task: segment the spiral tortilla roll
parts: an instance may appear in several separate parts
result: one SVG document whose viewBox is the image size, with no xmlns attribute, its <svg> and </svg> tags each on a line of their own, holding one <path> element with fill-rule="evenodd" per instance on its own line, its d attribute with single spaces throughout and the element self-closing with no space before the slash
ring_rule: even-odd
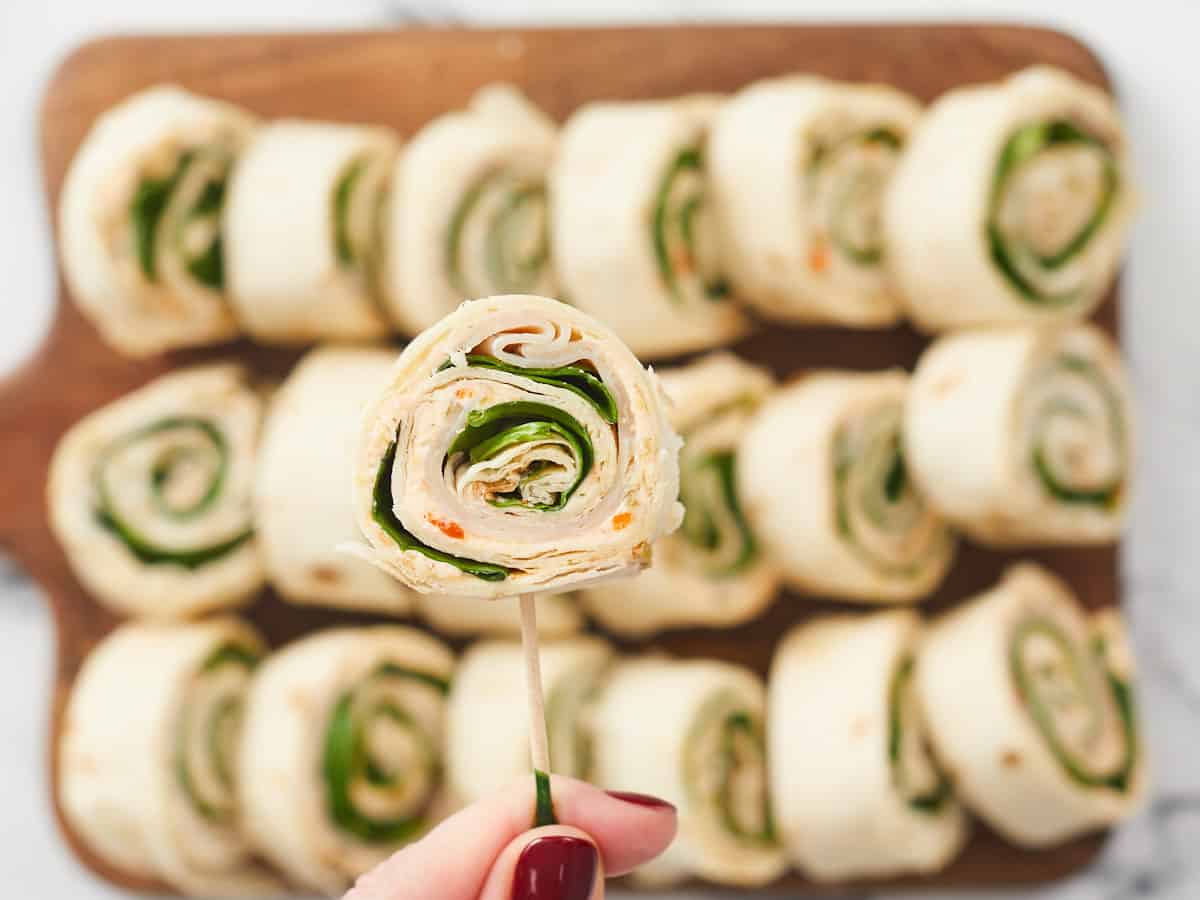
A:
<svg viewBox="0 0 1200 900">
<path fill-rule="evenodd" d="M 556 147 L 556 126 L 510 85 L 495 85 L 477 93 L 467 109 L 442 116 L 417 133 L 398 160 L 393 180 L 396 197 L 390 208 L 387 297 L 393 317 L 414 333 L 431 326 L 465 300 L 495 295 L 525 293 L 553 296 L 558 292 L 549 247 L 549 215 L 545 181 Z"/>
<path fill-rule="evenodd" d="M 725 885 L 762 886 L 774 880 L 787 868 L 784 853 L 777 843 L 769 801 L 763 729 L 765 693 L 761 680 L 746 668 L 719 661 L 680 661 L 648 657 L 618 664 L 607 681 L 591 712 L 594 782 L 604 788 L 649 792 L 676 805 L 680 826 L 676 840 L 660 857 L 636 870 L 633 877 L 647 885 L 666 886 L 694 876 Z"/>
<path fill-rule="evenodd" d="M 737 294 L 765 316 L 788 322 L 824 322 L 859 327 L 887 327 L 900 320 L 901 304 L 884 266 L 885 249 L 880 223 L 883 195 L 921 109 L 909 95 L 883 85 L 847 84 L 806 76 L 760 81 L 734 96 L 717 114 L 708 151 L 716 207 L 729 245 L 727 257 Z"/>
<path fill-rule="evenodd" d="M 255 118 L 235 106 L 164 85 L 140 91 L 99 117 L 77 151 L 64 181 L 59 210 L 60 249 L 64 273 L 73 297 L 107 343 L 126 355 L 143 356 L 178 347 L 214 343 L 234 338 L 238 329 L 225 297 L 224 246 L 219 226 L 229 169 L 255 129 Z"/>
<path fill-rule="evenodd" d="M 474 644 L 461 659 L 447 707 L 447 780 L 458 802 L 473 803 L 528 772 L 530 763 L 528 712 L 522 704 L 513 705 L 512 698 L 521 695 L 525 688 L 525 661 L 520 643 L 492 641 Z M 602 678 L 613 659 L 613 650 L 599 638 L 583 637 L 540 645 L 542 681 L 552 772 L 587 780 L 592 767 L 592 742 L 585 721 L 585 706 L 594 699 Z"/>
<path fill-rule="evenodd" d="M 240 323 L 255 339 L 288 343 L 324 339 L 354 340 L 381 337 L 390 329 L 383 310 L 381 285 L 388 182 L 399 139 L 390 131 L 380 128 L 296 120 L 276 120 L 261 130 L 240 161 L 233 178 L 225 218 L 231 300 Z"/>
<path fill-rule="evenodd" d="M 83 418 L 62 437 L 51 461 L 47 492 L 50 524 L 77 578 L 101 602 L 123 614 L 161 618 L 181 617 L 242 604 L 260 587 L 263 578 L 252 524 L 251 487 L 262 403 L 237 364 L 211 364 L 172 372 Z"/>
<path fill-rule="evenodd" d="M 1125 514 L 1134 445 L 1128 389 L 1118 349 L 1098 328 L 1088 325 L 1056 329 L 1012 328 L 955 334 L 936 341 L 918 361 L 905 417 L 905 448 L 910 471 L 928 499 L 945 517 L 975 539 L 990 544 L 1091 544 L 1112 541 L 1119 535 Z"/>
<path fill-rule="evenodd" d="M 755 415 L 739 446 L 737 481 L 746 514 L 788 582 L 804 591 L 864 602 L 909 601 L 919 600 L 937 587 L 953 562 L 957 541 L 909 477 L 906 453 L 901 440 L 902 411 L 908 387 L 907 375 L 899 371 L 864 373 L 827 371 L 811 374 L 778 391 Z"/>
<path fill-rule="evenodd" d="M 397 354 L 394 350 L 366 347 L 328 347 L 312 350 L 295 367 L 272 400 L 265 421 L 254 486 L 257 533 L 267 577 L 279 593 L 290 602 L 402 613 L 412 608 L 412 594 L 384 572 L 337 549 L 339 544 L 358 538 L 352 499 L 353 452 L 363 408 L 385 382 Z"/>
<path fill-rule="evenodd" d="M 253 629 L 231 618 L 192 624 L 128 624 L 108 635 L 87 657 L 72 689 L 62 725 L 58 772 L 60 804 L 66 820 L 91 851 L 113 867 L 135 876 L 165 881 L 175 890 L 194 896 L 262 896 L 279 893 L 282 886 L 254 861 L 240 830 L 240 786 L 234 776 L 244 698 L 252 672 L 264 648 Z"/>
<path fill-rule="evenodd" d="M 444 805 L 441 754 L 445 700 L 453 659 L 448 649 L 422 632 L 395 626 L 333 629 L 311 635 L 281 649 L 262 666 L 247 698 L 244 735 L 238 766 L 246 831 L 260 852 L 298 886 L 336 896 L 345 891 L 352 881 L 405 844 L 420 837 L 440 814 Z"/>
<path fill-rule="evenodd" d="M 504 597 L 482 602 L 477 597 L 424 594 L 417 594 L 415 598 L 418 610 L 425 621 L 440 633 L 457 637 L 485 635 L 514 636 L 520 633 L 520 612 L 517 597 Z M 537 632 L 539 637 L 551 639 L 573 634 L 584 629 L 584 619 L 574 594 L 538 594 L 535 598 Z"/>
<path fill-rule="evenodd" d="M 755 408 L 773 387 L 773 379 L 767 371 L 727 353 L 715 353 L 682 368 L 660 372 L 660 380 L 671 402 L 671 422 L 685 440 L 680 455 L 680 495 L 686 509 L 681 529 L 655 545 L 655 564 L 635 579 L 623 579 L 586 588 L 580 594 L 588 613 L 610 631 L 628 635 L 645 635 L 664 628 L 699 625 L 728 626 L 747 621 L 758 615 L 774 598 L 779 578 L 775 565 L 766 559 L 740 505 L 735 478 L 738 442 Z"/>
<path fill-rule="evenodd" d="M 914 612 L 900 609 L 864 617 L 835 616 L 802 625 L 788 634 L 776 650 L 768 688 L 768 746 L 772 796 L 779 833 L 793 861 L 815 880 L 822 882 L 933 873 L 943 868 L 962 849 L 967 833 L 965 818 L 948 779 L 931 754 L 912 683 L 921 622 Z"/>
<path fill-rule="evenodd" d="M 1039 65 L 1018 73 L 1001 82 L 958 89 L 945 94 L 930 107 L 894 174 L 884 206 L 884 228 L 889 266 L 904 297 L 908 313 L 920 329 L 931 331 L 982 325 L 1055 322 L 1082 318 L 1099 303 L 1112 281 L 1125 244 L 1136 201 L 1124 130 L 1111 96 L 1059 70 Z"/>
<path fill-rule="evenodd" d="M 1039 566 L 1024 564 L 1011 567 L 999 583 L 933 624 L 924 643 L 915 681 L 937 753 L 951 773 L 963 802 L 1007 839 L 1022 846 L 1046 847 L 1128 816 L 1140 803 L 1145 782 L 1129 683 L 1109 668 L 1094 642 L 1088 618 L 1064 583 Z"/>
<path fill-rule="evenodd" d="M 359 552 L 419 592 L 490 598 L 556 590 L 595 578 L 636 572 L 650 563 L 650 544 L 679 525 L 677 437 L 667 420 L 658 383 L 608 329 L 576 310 L 548 298 L 509 296 L 469 302 L 410 343 L 394 366 L 389 384 L 367 412 L 356 467 L 357 522 L 370 545 Z"/>
<path fill-rule="evenodd" d="M 721 240 L 709 195 L 705 145 L 708 126 L 721 100 L 713 97 L 690 97 L 669 101 L 586 104 L 564 125 L 558 158 L 551 179 L 553 245 L 565 299 L 608 324 L 640 357 L 657 358 L 727 344 L 747 332 L 748 322 L 733 302 L 721 255 Z"/>
</svg>

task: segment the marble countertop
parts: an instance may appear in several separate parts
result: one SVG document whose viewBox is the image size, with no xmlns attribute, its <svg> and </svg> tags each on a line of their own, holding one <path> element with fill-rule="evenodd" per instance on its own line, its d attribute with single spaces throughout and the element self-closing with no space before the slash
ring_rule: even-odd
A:
<svg viewBox="0 0 1200 900">
<path fill-rule="evenodd" d="M 624 0 L 339 0 L 209 0 L 196 7 L 144 0 L 19 3 L 0 3 L 0 148 L 0 190 L 7 215 L 0 223 L 0 268 L 5 278 L 5 296 L 0 305 L 0 373 L 17 364 L 41 338 L 53 306 L 53 261 L 35 154 L 34 120 L 42 89 L 55 64 L 74 44 L 106 32 L 357 27 L 461 23 L 564 23 L 609 21 L 971 19 L 1022 21 L 1061 27 L 1091 43 L 1110 69 L 1130 126 L 1143 207 L 1126 276 L 1124 326 L 1141 420 L 1139 471 L 1132 530 L 1123 557 L 1125 589 L 1141 666 L 1141 696 L 1154 766 L 1155 792 L 1147 811 L 1118 831 L 1096 866 L 1079 876 L 1040 890 L 939 894 L 947 898 L 1074 900 L 1196 900 L 1200 893 L 1200 709 L 1200 603 L 1191 564 L 1200 544 L 1200 309 L 1195 296 L 1200 275 L 1195 233 L 1200 222 L 1200 180 L 1191 172 L 1200 142 L 1200 117 L 1194 112 L 1200 72 L 1193 61 L 1200 5 L 1167 0 L 1117 4 L 1084 0 L 981 2 L 939 0 Z M 0 775 L 5 801 L 0 807 L 0 877 L 24 897 L 87 900 L 123 896 L 85 874 L 61 844 L 50 817 L 44 768 L 45 716 L 52 661 L 52 630 L 37 590 L 11 562 L 0 559 L 0 677 L 8 687 L 0 695 Z M 860 900 L 888 900 L 892 895 L 872 892 Z"/>
</svg>

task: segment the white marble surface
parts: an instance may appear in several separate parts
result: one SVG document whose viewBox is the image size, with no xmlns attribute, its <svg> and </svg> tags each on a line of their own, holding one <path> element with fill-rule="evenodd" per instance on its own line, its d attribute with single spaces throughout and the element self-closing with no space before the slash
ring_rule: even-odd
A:
<svg viewBox="0 0 1200 900">
<path fill-rule="evenodd" d="M 984 19 L 1029 21 L 1068 29 L 1093 44 L 1111 69 L 1130 123 L 1144 203 L 1126 283 L 1126 347 L 1133 367 L 1142 423 L 1142 447 L 1134 526 L 1125 557 L 1126 586 L 1142 668 L 1142 693 L 1156 773 L 1156 791 L 1148 812 L 1121 830 L 1093 871 L 1040 890 L 938 896 L 1054 900 L 1196 899 L 1200 894 L 1200 606 L 1190 567 L 1200 543 L 1200 372 L 1200 256 L 1195 235 L 1200 218 L 1200 179 L 1194 175 L 1200 129 L 1195 99 L 1200 90 L 1195 43 L 1200 7 L 1191 0 L 1083 0 L 983 2 L 876 0 L 586 0 L 577 4 L 547 0 L 211 0 L 191 5 L 151 0 L 0 0 L 0 189 L 6 215 L 0 221 L 0 271 L 5 276 L 0 311 L 0 372 L 14 365 L 36 344 L 51 312 L 53 275 L 51 251 L 35 156 L 34 119 L 42 87 L 55 64 L 71 46 L 104 32 L 195 29 L 304 28 L 461 22 L 529 22 L 830 19 Z M 37 592 L 12 565 L 0 562 L 0 797 L 0 880 L 20 897 L 89 900 L 120 896 L 84 874 L 64 850 L 49 819 L 44 769 L 44 718 L 53 638 Z"/>
</svg>

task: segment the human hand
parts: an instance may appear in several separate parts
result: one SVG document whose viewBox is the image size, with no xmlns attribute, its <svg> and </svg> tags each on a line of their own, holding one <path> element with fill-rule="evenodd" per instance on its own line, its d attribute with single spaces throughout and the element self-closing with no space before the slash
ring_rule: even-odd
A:
<svg viewBox="0 0 1200 900">
<path fill-rule="evenodd" d="M 562 824 L 529 829 L 534 816 L 534 787 L 532 778 L 523 778 L 502 791 L 463 810 L 441 823 L 421 840 L 401 850 L 359 880 L 343 900 L 600 900 L 604 894 L 604 877 L 623 874 L 663 853 L 675 835 L 677 823 L 675 808 L 664 801 L 638 794 L 610 794 L 575 779 L 552 775 L 552 792 L 556 816 Z"/>
</svg>

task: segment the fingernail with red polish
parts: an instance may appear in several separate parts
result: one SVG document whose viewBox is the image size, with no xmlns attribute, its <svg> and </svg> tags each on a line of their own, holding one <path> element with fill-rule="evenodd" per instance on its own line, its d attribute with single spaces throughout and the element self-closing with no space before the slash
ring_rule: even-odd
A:
<svg viewBox="0 0 1200 900">
<path fill-rule="evenodd" d="M 655 796 L 634 792 L 612 791 L 605 791 L 610 796 L 624 802 L 655 809 L 668 809 L 675 810 L 675 806 L 669 802 Z"/>
<path fill-rule="evenodd" d="M 577 837 L 555 835 L 538 838 L 528 844 L 519 856 L 515 869 L 512 891 L 513 900 L 588 900 L 592 892 L 598 864 L 598 854 L 594 845 Z"/>
</svg>

